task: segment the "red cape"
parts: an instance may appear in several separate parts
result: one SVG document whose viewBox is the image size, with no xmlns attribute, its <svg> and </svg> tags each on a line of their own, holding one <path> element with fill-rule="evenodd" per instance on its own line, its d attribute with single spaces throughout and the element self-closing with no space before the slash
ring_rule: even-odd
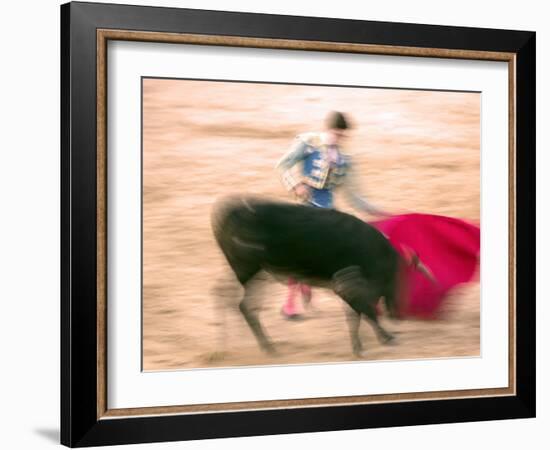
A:
<svg viewBox="0 0 550 450">
<path fill-rule="evenodd" d="M 410 260 L 411 250 L 416 253 L 420 260 L 434 276 L 436 283 L 432 282 L 422 273 L 412 266 L 403 266 L 400 275 L 400 287 L 398 297 L 399 312 L 402 317 L 432 318 L 436 317 L 448 292 L 456 285 L 470 281 L 476 273 L 479 264 L 480 234 L 479 227 L 462 220 L 449 217 L 426 214 L 405 214 L 370 223 L 385 234 L 400 254 Z"/>
</svg>

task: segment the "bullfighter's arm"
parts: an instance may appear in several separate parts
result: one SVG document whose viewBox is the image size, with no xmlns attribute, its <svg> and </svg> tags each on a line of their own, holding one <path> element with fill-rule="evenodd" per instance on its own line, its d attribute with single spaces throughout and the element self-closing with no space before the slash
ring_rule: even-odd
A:
<svg viewBox="0 0 550 450">
<path fill-rule="evenodd" d="M 377 207 L 367 200 L 365 197 L 358 194 L 358 184 L 357 177 L 352 165 L 350 163 L 346 176 L 346 181 L 342 187 L 343 192 L 350 204 L 356 209 L 360 211 L 364 211 L 372 215 L 379 216 L 390 216 L 390 215 Z"/>
<path fill-rule="evenodd" d="M 291 190 L 301 183 L 301 180 L 296 178 L 292 173 L 295 166 L 306 158 L 310 153 L 310 148 L 307 143 L 302 140 L 298 137 L 291 148 L 277 163 L 275 167 L 280 172 L 282 181 L 288 190 Z"/>
</svg>

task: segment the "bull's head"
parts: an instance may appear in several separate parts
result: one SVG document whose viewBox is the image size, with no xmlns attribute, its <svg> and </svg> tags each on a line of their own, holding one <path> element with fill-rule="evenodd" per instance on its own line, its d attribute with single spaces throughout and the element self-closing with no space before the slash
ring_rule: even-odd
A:
<svg viewBox="0 0 550 450">
<path fill-rule="evenodd" d="M 396 273 L 396 277 L 386 286 L 385 292 L 383 297 L 386 313 L 390 319 L 397 319 L 401 317 L 400 310 L 400 301 L 399 303 L 400 294 L 399 292 L 401 288 L 399 277 L 400 279 L 399 273 Z"/>
<path fill-rule="evenodd" d="M 384 296 L 385 303 L 389 318 L 394 319 L 394 320 L 399 318 L 400 317 L 399 310 L 397 303 L 396 296 L 394 295 L 389 295 L 385 297 Z"/>
<path fill-rule="evenodd" d="M 404 287 L 401 283 L 405 280 L 401 279 L 405 274 L 404 270 L 406 271 L 410 269 L 419 271 L 421 273 L 434 285 L 439 283 L 431 271 L 422 261 L 416 251 L 407 246 L 401 245 L 401 270 L 398 272 L 394 287 L 388 290 L 389 295 L 385 296 L 385 304 L 388 316 L 392 319 L 397 319 L 403 317 L 402 305 L 400 300 L 403 294 L 400 290 Z"/>
</svg>

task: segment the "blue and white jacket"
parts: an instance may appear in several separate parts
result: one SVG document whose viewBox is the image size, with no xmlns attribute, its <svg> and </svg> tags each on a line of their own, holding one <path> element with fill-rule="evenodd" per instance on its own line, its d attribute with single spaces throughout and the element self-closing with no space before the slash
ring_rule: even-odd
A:
<svg viewBox="0 0 550 450">
<path fill-rule="evenodd" d="M 297 136 L 290 150 L 277 163 L 276 167 L 281 172 L 282 180 L 289 191 L 302 182 L 309 186 L 311 195 L 308 202 L 316 207 L 333 208 L 333 191 L 337 188 L 341 187 L 347 198 L 356 209 L 365 211 L 371 214 L 380 214 L 381 212 L 366 200 L 357 194 L 352 169 L 351 157 L 336 148 L 331 152 L 329 148 L 323 141 L 322 133 L 303 133 Z M 302 166 L 300 176 L 296 177 L 292 172 L 298 164 Z"/>
</svg>

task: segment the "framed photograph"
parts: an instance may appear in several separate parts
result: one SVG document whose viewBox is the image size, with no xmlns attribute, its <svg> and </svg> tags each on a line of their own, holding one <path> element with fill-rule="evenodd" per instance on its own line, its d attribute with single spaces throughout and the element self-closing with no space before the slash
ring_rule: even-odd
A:
<svg viewBox="0 0 550 450">
<path fill-rule="evenodd" d="M 73 2 L 61 6 L 61 262 L 61 443 L 73 447 L 535 417 L 535 32 Z"/>
</svg>

